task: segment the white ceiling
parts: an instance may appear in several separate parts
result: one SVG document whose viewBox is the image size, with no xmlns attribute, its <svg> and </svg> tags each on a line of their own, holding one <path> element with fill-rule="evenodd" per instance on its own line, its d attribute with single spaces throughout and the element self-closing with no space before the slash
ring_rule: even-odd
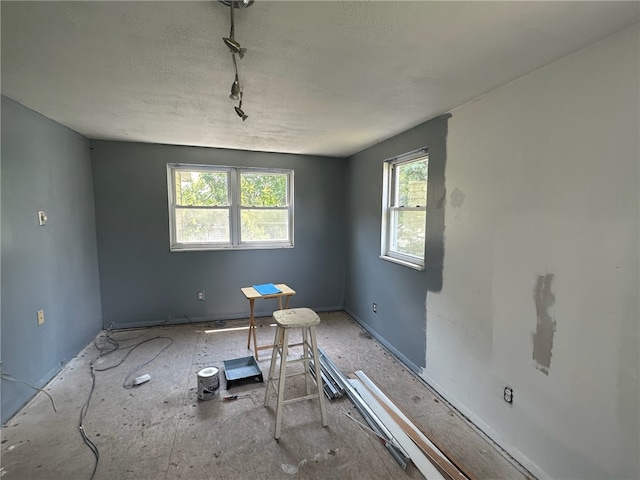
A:
<svg viewBox="0 0 640 480">
<path fill-rule="evenodd" d="M 217 1 L 135 2 L 1 2 L 2 68 L 2 94 L 90 138 L 336 156 L 347 156 L 448 111 L 547 64 L 639 21 L 640 2 L 580 1 L 565 2 L 293 1 L 256 0 L 249 8 L 235 10 L 235 37 L 249 52 L 237 63 L 244 90 L 243 110 L 250 116 L 245 123 L 236 115 L 229 94 L 234 75 L 231 56 L 221 37 L 229 35 L 230 9 Z"/>
</svg>

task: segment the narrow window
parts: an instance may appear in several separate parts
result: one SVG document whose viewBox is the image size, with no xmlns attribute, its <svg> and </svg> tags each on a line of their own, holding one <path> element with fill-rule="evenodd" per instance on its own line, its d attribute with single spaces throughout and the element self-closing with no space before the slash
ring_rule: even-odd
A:
<svg viewBox="0 0 640 480">
<path fill-rule="evenodd" d="M 170 251 L 230 249 L 283 248 L 293 247 L 293 171 L 286 170 L 169 164 L 167 168 L 169 189 Z"/>
<path fill-rule="evenodd" d="M 381 245 L 381 258 L 408 266 L 415 269 L 424 270 L 425 260 L 425 240 L 427 213 L 428 154 L 426 148 L 384 162 L 383 179 L 383 199 Z"/>
</svg>

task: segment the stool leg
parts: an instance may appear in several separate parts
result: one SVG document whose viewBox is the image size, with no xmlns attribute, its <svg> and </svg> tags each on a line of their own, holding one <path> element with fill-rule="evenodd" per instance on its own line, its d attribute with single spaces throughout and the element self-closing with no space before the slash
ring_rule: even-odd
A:
<svg viewBox="0 0 640 480">
<path fill-rule="evenodd" d="M 267 406 L 271 391 L 273 387 L 272 382 L 274 376 L 276 361 L 278 354 L 280 332 L 281 328 L 277 325 L 275 336 L 270 365 L 265 396 L 264 404 L 265 408 Z"/>
<path fill-rule="evenodd" d="M 311 395 L 311 383 L 312 383 L 310 371 L 310 359 L 309 342 L 308 327 L 303 327 L 302 330 L 303 357 L 304 371 L 304 375 L 306 387 L 306 391 L 307 395 Z"/>
<path fill-rule="evenodd" d="M 283 406 L 287 359 L 286 355 L 288 343 L 289 330 L 285 327 L 283 335 L 283 341 L 280 362 L 280 375 L 278 385 L 276 413 L 275 439 L 278 440 L 280 435 L 280 431 L 282 416 L 282 410 Z"/>
<path fill-rule="evenodd" d="M 317 343 L 315 326 L 310 326 L 311 343 L 314 360 L 314 366 L 317 383 L 318 393 L 318 399 L 320 404 L 322 423 L 323 426 L 326 427 L 327 423 L 325 407 L 324 400 L 324 394 L 322 386 L 322 380 L 320 368 L 320 365 L 317 347 Z"/>
</svg>

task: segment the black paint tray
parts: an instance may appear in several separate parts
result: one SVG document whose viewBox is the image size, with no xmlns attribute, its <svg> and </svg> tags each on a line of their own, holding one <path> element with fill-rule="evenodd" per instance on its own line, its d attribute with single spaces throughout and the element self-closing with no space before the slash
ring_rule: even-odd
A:
<svg viewBox="0 0 640 480">
<path fill-rule="evenodd" d="M 263 382 L 263 375 L 253 355 L 248 357 L 245 357 L 223 361 L 225 376 L 227 383 L 227 390 L 237 384 L 244 383 L 248 381 L 257 382 Z"/>
</svg>

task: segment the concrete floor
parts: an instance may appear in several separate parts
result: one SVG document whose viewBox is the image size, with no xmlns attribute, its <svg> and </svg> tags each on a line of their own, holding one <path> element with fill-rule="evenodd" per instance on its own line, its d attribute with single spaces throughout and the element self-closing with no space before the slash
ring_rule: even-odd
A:
<svg viewBox="0 0 640 480">
<path fill-rule="evenodd" d="M 252 355 L 246 348 L 247 319 L 217 324 L 191 324 L 114 332 L 122 349 L 94 361 L 95 370 L 119 363 L 126 353 L 125 347 L 155 336 L 170 337 L 174 342 L 146 367 L 130 372 L 148 361 L 170 341 L 165 339 L 150 341 L 133 350 L 119 367 L 96 373 L 95 389 L 83 423 L 87 435 L 98 447 L 99 461 L 94 479 L 422 479 L 420 472 L 411 464 L 403 471 L 381 443 L 343 414 L 343 410 L 362 419 L 346 397 L 327 403 L 328 427 L 322 428 L 317 400 L 306 401 L 285 406 L 280 443 L 274 441 L 274 400 L 267 409 L 263 406 L 266 382 L 233 386 L 227 393 L 222 361 Z M 322 313 L 318 333 L 319 345 L 346 376 L 360 369 L 388 393 L 419 427 L 433 435 L 480 479 L 523 479 L 528 477 L 447 406 L 372 337 L 343 312 Z M 91 390 L 90 364 L 100 353 L 93 343 L 67 364 L 45 389 L 54 398 L 58 412 L 54 413 L 49 398 L 41 392 L 2 428 L 1 460 L 3 480 L 68 479 L 90 479 L 96 458 L 82 440 L 78 427 L 82 408 Z M 217 397 L 208 401 L 197 401 L 197 371 L 212 365 L 221 368 L 221 390 Z M 258 344 L 272 343 L 275 329 L 270 318 L 258 319 Z M 152 380 L 130 390 L 122 387 L 129 372 L 135 377 L 148 372 Z M 266 381 L 271 351 L 261 350 L 259 364 Z M 249 393 L 248 397 L 231 402 L 221 402 L 222 395 Z M 294 379 L 286 389 L 299 388 Z"/>
</svg>

